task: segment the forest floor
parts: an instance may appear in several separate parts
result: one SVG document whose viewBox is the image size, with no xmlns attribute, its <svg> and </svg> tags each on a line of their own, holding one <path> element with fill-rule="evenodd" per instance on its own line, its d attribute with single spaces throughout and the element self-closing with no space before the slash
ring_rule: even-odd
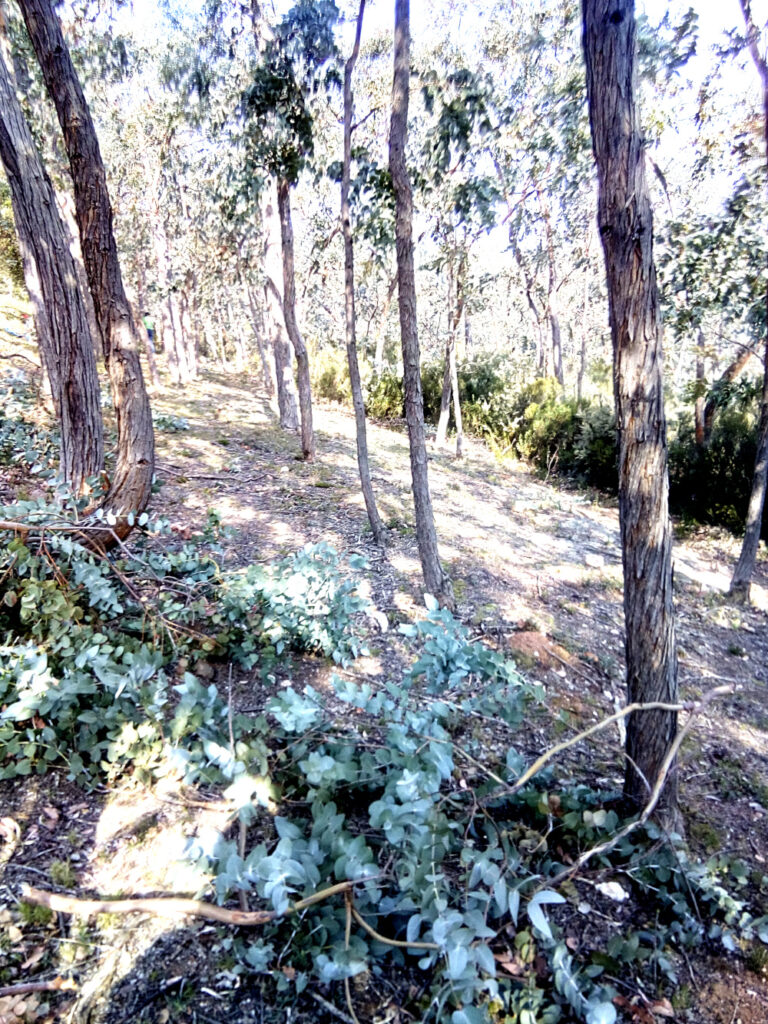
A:
<svg viewBox="0 0 768 1024">
<path fill-rule="evenodd" d="M 121 1024 L 130 1022 L 321 1021 L 343 1019 L 307 994 L 276 1016 L 265 1006 L 263 991 L 232 972 L 225 939 L 215 926 L 101 915 L 95 927 L 58 917 L 44 926 L 19 919 L 17 898 L 22 882 L 79 894 L 188 893 L 197 888 L 177 858 L 186 836 L 204 825 L 221 824 L 221 811 L 127 782 L 111 789 L 85 792 L 54 771 L 45 777 L 0 784 L 0 956 L 11 955 L 18 981 L 76 968 L 79 991 L 0 1002 L 0 1022 L 69 1020 Z M 376 685 L 402 670 L 404 656 L 396 625 L 423 617 L 422 584 L 413 526 L 407 434 L 393 425 L 370 424 L 373 482 L 389 537 L 383 554 L 371 542 L 358 485 L 353 417 L 346 408 L 317 407 L 318 458 L 312 465 L 301 462 L 298 438 L 282 432 L 256 379 L 209 369 L 197 384 L 154 394 L 160 488 L 152 510 L 168 518 L 180 536 L 200 531 L 211 508 L 234 533 L 225 543 L 231 566 L 272 559 L 308 543 L 326 541 L 342 552 L 362 552 L 370 561 L 364 577 L 373 602 L 388 618 L 389 632 L 372 637 L 370 655 L 356 661 L 349 672 Z M 552 712 L 567 712 L 574 728 L 585 727 L 624 703 L 622 581 L 617 509 L 610 499 L 540 478 L 519 462 L 497 460 L 484 446 L 469 440 L 460 462 L 448 451 L 431 453 L 430 480 L 442 557 L 453 580 L 459 616 L 477 637 L 512 654 L 527 676 L 543 684 Z M 768 565 L 763 556 L 756 579 L 754 606 L 733 605 L 725 594 L 740 542 L 723 531 L 681 528 L 674 548 L 681 697 L 690 699 L 725 681 L 739 684 L 741 691 L 706 712 L 682 752 L 680 775 L 687 838 L 695 855 L 724 852 L 740 857 L 752 872 L 768 873 Z M 698 954 L 683 966 L 674 1018 L 694 1024 L 763 1024 L 768 1020 L 768 983 L 763 962 Z M 585 777 L 614 785 L 622 774 L 618 729 L 608 741 L 583 746 L 575 756 Z M 360 997 L 361 1021 L 408 1021 L 392 994 L 367 1011 Z M 315 661 L 298 662 L 292 678 L 320 685 L 326 668 Z M 254 698 L 243 681 L 235 697 L 244 708 Z M 542 728 L 541 749 L 555 740 Z M 6 478 L 6 501 L 14 480 Z"/>
</svg>

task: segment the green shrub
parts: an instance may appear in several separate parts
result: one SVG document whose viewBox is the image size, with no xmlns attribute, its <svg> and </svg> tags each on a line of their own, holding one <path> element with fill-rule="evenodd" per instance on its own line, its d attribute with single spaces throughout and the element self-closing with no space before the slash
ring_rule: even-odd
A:
<svg viewBox="0 0 768 1024">
<path fill-rule="evenodd" d="M 366 409 L 369 415 L 378 419 L 398 419 L 404 416 L 404 396 L 402 378 L 394 369 L 390 367 L 373 376 L 369 384 L 367 392 Z"/>
<path fill-rule="evenodd" d="M 674 512 L 708 524 L 721 525 L 735 532 L 743 530 L 751 490 L 756 448 L 756 412 L 737 406 L 723 409 L 718 413 L 709 443 L 705 447 L 696 444 L 692 418 L 688 415 L 681 417 L 673 431 L 670 446 L 670 506 Z M 768 508 L 763 520 L 763 536 L 768 537 Z"/>
<path fill-rule="evenodd" d="M 313 354 L 310 362 L 313 391 L 318 397 L 343 404 L 351 404 L 351 388 L 346 350 L 330 347 L 326 347 Z"/>
</svg>

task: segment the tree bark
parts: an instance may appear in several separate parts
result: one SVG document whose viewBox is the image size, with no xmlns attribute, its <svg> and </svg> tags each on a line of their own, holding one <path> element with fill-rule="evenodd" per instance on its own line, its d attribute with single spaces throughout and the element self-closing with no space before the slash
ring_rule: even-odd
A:
<svg viewBox="0 0 768 1024">
<path fill-rule="evenodd" d="M 52 184 L 36 148 L 16 93 L 12 61 L 2 13 L 0 8 L 0 157 L 9 183 L 13 212 L 19 240 L 25 280 L 35 313 L 35 323 L 42 362 L 48 374 L 54 407 L 60 426 L 60 469 L 64 479 L 76 493 L 81 493 L 86 478 L 101 472 L 104 462 L 104 446 L 99 383 L 93 342 L 84 297 L 77 284 L 77 271 Z"/>
<path fill-rule="evenodd" d="M 672 542 L 668 506 L 667 446 L 662 381 L 662 332 L 653 254 L 653 227 L 641 128 L 635 97 L 635 21 L 633 0 L 582 0 L 584 49 L 591 130 L 598 177 L 598 224 L 605 257 L 614 358 L 614 383 L 619 445 L 619 503 L 623 561 L 628 701 L 676 703 L 677 677 L 671 556 Z M 677 731 L 676 713 L 655 710 L 632 713 L 627 725 L 625 796 L 632 808 L 643 807 Z M 673 769 L 664 791 L 662 814 L 673 821 L 677 805 L 677 775 Z"/>
<path fill-rule="evenodd" d="M 360 0 L 353 50 L 345 65 L 344 80 L 344 129 L 341 192 L 341 215 L 344 246 L 346 348 L 356 426 L 357 457 L 362 492 L 374 542 L 381 544 L 384 538 L 384 530 L 377 508 L 371 478 L 367 438 L 365 406 L 357 353 L 354 266 L 354 253 L 349 196 L 350 189 L 352 124 L 354 107 L 352 85 L 352 76 L 359 52 L 365 5 L 365 0 Z"/>
<path fill-rule="evenodd" d="M 287 332 L 296 356 L 303 458 L 307 461 L 313 461 L 316 453 L 312 416 L 311 386 L 308 355 L 305 343 L 299 330 L 296 315 L 294 245 L 290 198 L 290 183 L 285 179 L 280 179 L 277 184 L 277 201 L 281 232 L 283 273 L 283 315 Z"/>
<path fill-rule="evenodd" d="M 768 275 L 767 271 L 765 296 L 766 328 L 763 386 L 755 465 L 742 547 L 730 585 L 730 594 L 745 601 L 750 599 L 751 581 L 755 567 L 762 525 L 768 481 Z M 759 33 L 752 16 L 750 0 L 740 0 L 747 31 L 747 41 L 753 61 L 760 76 L 763 89 L 764 139 L 766 171 L 766 185 L 768 189 L 768 64 L 759 47 Z"/>
<path fill-rule="evenodd" d="M 97 542 L 107 547 L 114 543 L 114 536 L 124 538 L 133 529 L 127 513 L 143 511 L 149 500 L 154 469 L 154 439 L 151 412 L 139 358 L 140 336 L 125 295 L 112 225 L 112 210 L 96 132 L 58 20 L 49 0 L 21 0 L 20 7 L 48 91 L 56 108 L 70 164 L 81 246 L 111 385 L 117 428 L 117 459 L 105 506 L 117 519 L 111 530 L 105 530 Z"/>
<path fill-rule="evenodd" d="M 429 488 L 416 308 L 416 295 L 412 227 L 413 206 L 411 186 L 407 171 L 406 150 L 410 70 L 409 0 L 396 0 L 394 62 L 389 154 L 389 163 L 395 196 L 396 214 L 395 224 L 400 324 L 404 371 L 405 410 L 408 430 L 417 540 L 425 585 L 428 592 L 444 605 L 452 608 L 455 602 L 450 581 L 440 562 L 431 498 Z"/>
</svg>

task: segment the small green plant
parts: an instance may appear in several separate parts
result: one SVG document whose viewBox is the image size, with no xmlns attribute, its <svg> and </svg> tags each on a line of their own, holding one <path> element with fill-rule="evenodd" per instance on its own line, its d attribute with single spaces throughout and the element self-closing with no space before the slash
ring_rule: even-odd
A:
<svg viewBox="0 0 768 1024">
<path fill-rule="evenodd" d="M 65 888 L 73 888 L 76 880 L 76 876 L 73 868 L 69 860 L 54 860 L 49 867 L 49 875 L 53 883 Z"/>
<path fill-rule="evenodd" d="M 156 430 L 168 433 L 178 433 L 187 431 L 191 428 L 187 418 L 170 414 L 158 414 L 153 416 L 153 424 Z"/>
<path fill-rule="evenodd" d="M 22 901 L 18 906 L 21 921 L 25 926 L 41 927 L 45 927 L 53 921 L 54 917 L 53 911 L 46 907 L 36 905 Z"/>
</svg>

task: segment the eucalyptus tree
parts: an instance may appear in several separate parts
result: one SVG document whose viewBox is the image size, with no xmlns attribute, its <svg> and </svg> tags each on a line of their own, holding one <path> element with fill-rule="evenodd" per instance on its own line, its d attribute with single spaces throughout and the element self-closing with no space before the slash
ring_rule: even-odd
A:
<svg viewBox="0 0 768 1024">
<path fill-rule="evenodd" d="M 677 676 L 672 579 L 672 537 L 668 509 L 668 471 L 662 371 L 662 330 L 653 254 L 653 217 L 645 169 L 645 152 L 637 100 L 635 0 L 582 0 L 584 49 L 590 121 L 598 179 L 598 227 L 604 250 L 614 357 L 614 391 L 619 442 L 619 506 L 623 564 L 627 691 L 629 703 L 677 703 Z M 677 728 L 677 715 L 669 709 L 635 711 L 627 720 L 625 796 L 634 807 L 644 807 L 657 780 L 662 782 L 668 756 Z M 673 766 L 668 776 L 662 799 L 663 812 L 672 820 L 677 807 L 677 775 Z"/>
<path fill-rule="evenodd" d="M 33 306 L 36 331 L 42 361 L 50 382 L 51 393 L 60 428 L 60 469 L 63 477 L 76 493 L 82 490 L 87 479 L 104 469 L 104 445 L 99 383 L 93 344 L 85 303 L 52 183 L 37 149 L 16 92 L 14 71 L 3 11 L 0 6 L 0 159 L 6 174 L 20 247 L 24 279 Z"/>
<path fill-rule="evenodd" d="M 395 196 L 396 214 L 395 222 L 400 322 L 404 375 L 405 408 L 408 431 L 417 541 L 426 589 L 442 604 L 450 608 L 455 603 L 451 583 L 440 562 L 429 484 L 420 367 L 413 243 L 413 201 L 411 184 L 406 161 L 410 76 L 410 0 L 395 0 L 394 64 L 390 137 L 390 169 Z"/>
<path fill-rule="evenodd" d="M 291 208 L 291 193 L 314 151 L 313 120 L 310 104 L 312 95 L 338 79 L 334 30 L 339 11 L 331 0 L 300 0 L 274 28 L 254 70 L 253 80 L 243 94 L 243 108 L 246 115 L 245 140 L 250 159 L 274 180 L 282 246 L 283 282 L 282 309 L 286 328 L 297 359 L 303 454 L 306 460 L 314 459 L 315 451 L 308 352 L 296 318 L 296 299 L 294 237 Z"/>
<path fill-rule="evenodd" d="M 589 164 L 588 123 L 584 106 L 584 72 L 579 60 L 578 5 L 575 0 L 549 0 L 537 6 L 500 3 L 482 44 L 497 89 L 498 132 L 489 151 L 506 208 L 505 223 L 535 331 L 537 372 L 565 382 L 565 359 L 561 303 L 574 275 L 588 274 L 588 224 L 594 212 Z"/>
<path fill-rule="evenodd" d="M 345 65 L 343 91 L 344 105 L 343 165 L 341 183 L 341 217 L 344 245 L 345 322 L 347 356 L 356 425 L 356 444 L 361 487 L 374 540 L 379 544 L 383 541 L 384 531 L 376 504 L 371 478 L 367 438 L 365 406 L 357 351 L 356 332 L 354 248 L 349 196 L 351 171 L 353 119 L 354 110 L 352 80 L 355 65 L 359 55 L 365 5 L 365 0 L 360 0 L 353 49 Z"/>
<path fill-rule="evenodd" d="M 765 262 L 764 277 L 765 322 L 763 391 L 757 441 L 757 449 L 752 486 L 745 527 L 745 534 L 739 558 L 731 582 L 731 594 L 748 599 L 755 566 L 762 525 L 768 475 L 768 261 Z M 762 86 L 765 171 L 764 187 L 768 190 L 768 61 L 765 50 L 765 43 L 754 20 L 749 0 L 740 0 L 746 28 L 746 40 L 752 59 L 759 74 Z"/>
<path fill-rule="evenodd" d="M 125 294 L 112 225 L 112 213 L 105 172 L 94 125 L 59 22 L 49 0 L 22 0 L 19 6 L 48 91 L 56 108 L 71 168 L 81 245 L 111 386 L 117 426 L 117 458 L 105 503 L 117 520 L 112 529 L 104 531 L 98 541 L 107 547 L 131 531 L 134 520 L 132 513 L 144 510 L 149 500 L 154 469 L 154 440 L 151 411 L 139 359 L 140 335 Z"/>
<path fill-rule="evenodd" d="M 420 197 L 434 225 L 432 236 L 438 247 L 438 257 L 432 264 L 435 270 L 445 270 L 447 279 L 448 309 L 442 394 L 436 441 L 438 448 L 445 443 L 452 399 L 456 426 L 456 455 L 462 456 L 462 423 L 457 368 L 457 333 L 464 312 L 473 247 L 480 237 L 495 224 L 499 194 L 494 178 L 482 170 L 484 137 L 494 133 L 493 97 L 490 84 L 483 76 L 461 65 L 461 54 L 449 52 L 445 68 L 427 57 L 431 69 L 421 74 L 422 95 L 427 113 L 433 119 L 425 128 L 422 171 L 418 178 Z"/>
</svg>

